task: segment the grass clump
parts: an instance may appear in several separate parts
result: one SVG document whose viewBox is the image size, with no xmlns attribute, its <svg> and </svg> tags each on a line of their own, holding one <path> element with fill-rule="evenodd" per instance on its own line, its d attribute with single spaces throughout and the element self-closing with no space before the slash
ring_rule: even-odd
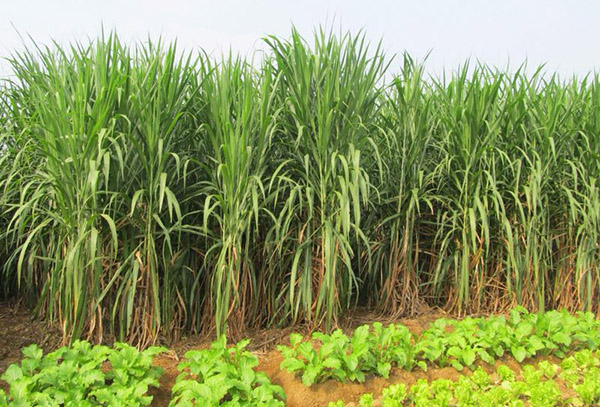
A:
<svg viewBox="0 0 600 407">
<path fill-rule="evenodd" d="M 229 54 L 214 60 L 203 54 L 183 54 L 162 42 L 126 46 L 113 34 L 84 45 L 37 47 L 12 55 L 12 76 L 4 82 L 0 92 L 0 250 L 3 296 L 22 295 L 37 315 L 60 324 L 66 339 L 83 337 L 99 341 L 108 334 L 146 346 L 161 336 L 216 329 L 219 334 L 254 327 L 307 323 L 332 329 L 343 312 L 359 304 L 396 316 L 414 313 L 422 304 L 441 306 L 460 314 L 504 310 L 518 304 L 535 311 L 557 308 L 598 312 L 600 199 L 597 177 L 600 170 L 600 81 L 596 75 L 566 80 L 537 71 L 508 73 L 480 65 L 466 65 L 440 78 L 426 76 L 424 66 L 404 54 L 398 64 L 365 41 L 364 35 L 336 34 L 320 29 L 309 42 L 293 30 L 290 38 L 266 37 L 266 56 L 257 64 Z"/>
</svg>

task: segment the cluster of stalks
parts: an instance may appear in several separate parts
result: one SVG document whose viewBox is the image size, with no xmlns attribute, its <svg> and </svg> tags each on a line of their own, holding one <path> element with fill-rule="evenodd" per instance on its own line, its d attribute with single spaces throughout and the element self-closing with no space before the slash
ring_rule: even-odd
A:
<svg viewBox="0 0 600 407">
<path fill-rule="evenodd" d="M 164 336 L 211 330 L 237 332 L 250 328 L 304 323 L 330 329 L 345 311 L 359 305 L 393 316 L 410 315 L 424 305 L 441 306 L 460 314 L 499 311 L 519 303 L 533 311 L 560 307 L 598 311 L 600 280 L 600 76 L 564 80 L 541 72 L 507 72 L 480 65 L 466 65 L 441 78 L 426 76 L 423 65 L 406 56 L 390 60 L 361 35 L 338 35 L 319 29 L 310 44 L 294 30 L 289 38 L 266 37 L 266 51 L 258 62 L 228 55 L 216 60 L 203 54 L 185 54 L 158 42 L 129 47 L 110 34 L 86 45 L 35 47 L 11 56 L 12 75 L 4 80 L 0 92 L 0 236 L 1 296 L 22 296 L 38 316 L 61 324 L 66 340 L 82 337 L 100 342 L 107 334 L 144 346 Z"/>
</svg>

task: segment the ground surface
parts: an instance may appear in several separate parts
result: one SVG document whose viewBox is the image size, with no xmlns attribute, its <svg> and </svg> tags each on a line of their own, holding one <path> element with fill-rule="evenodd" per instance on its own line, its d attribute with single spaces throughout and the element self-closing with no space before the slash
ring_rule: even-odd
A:
<svg viewBox="0 0 600 407">
<path fill-rule="evenodd" d="M 287 395 L 287 407 L 327 407 L 329 402 L 341 399 L 347 402 L 357 402 L 361 395 L 368 392 L 378 396 L 383 388 L 395 383 L 401 382 L 410 385 L 422 378 L 432 380 L 440 378 L 457 379 L 460 374 L 454 368 L 433 369 L 423 372 L 419 370 L 408 372 L 398 369 L 392 372 L 389 379 L 377 377 L 368 377 L 365 383 L 359 384 L 330 381 L 307 388 L 295 376 L 279 369 L 282 357 L 275 349 L 276 344 L 287 343 L 289 334 L 293 329 L 254 332 L 249 334 L 252 341 L 248 349 L 258 356 L 260 363 L 258 369 L 265 372 L 271 378 L 272 382 L 283 387 Z M 46 353 L 62 345 L 60 331 L 56 328 L 48 327 L 44 322 L 32 321 L 27 311 L 22 307 L 14 304 L 0 303 L 0 376 L 10 364 L 17 362 L 21 359 L 21 348 L 36 342 Z M 161 388 L 151 391 L 154 396 L 153 407 L 167 407 L 170 399 L 170 389 L 178 375 L 177 366 L 179 360 L 187 350 L 206 347 L 210 344 L 211 338 L 196 336 L 184 338 L 170 346 L 170 352 L 157 358 L 156 363 L 164 369 L 165 373 L 161 379 Z M 417 318 L 383 322 L 402 322 L 413 332 L 417 333 L 426 328 L 431 321 L 444 315 L 440 312 L 430 310 Z M 342 323 L 342 327 L 349 331 L 358 325 L 376 320 L 374 316 L 362 314 Z M 498 361 L 497 364 L 506 364 L 518 371 L 521 365 L 509 358 Z M 7 389 L 6 384 L 0 380 L 0 388 Z M 492 368 L 487 366 L 486 370 L 491 372 Z M 303 331 L 298 328 L 294 331 Z"/>
</svg>

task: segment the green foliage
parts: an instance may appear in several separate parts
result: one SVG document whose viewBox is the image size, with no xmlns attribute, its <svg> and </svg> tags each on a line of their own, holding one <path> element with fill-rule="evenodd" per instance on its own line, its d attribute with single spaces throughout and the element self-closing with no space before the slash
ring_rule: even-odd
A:
<svg viewBox="0 0 600 407">
<path fill-rule="evenodd" d="M 228 54 L 213 60 L 203 53 L 180 53 L 174 45 L 151 42 L 126 47 L 113 33 L 85 44 L 33 46 L 9 58 L 13 70 L 0 86 L 0 291 L 3 296 L 21 295 L 36 314 L 58 324 L 69 342 L 84 336 L 99 343 L 106 333 L 144 348 L 162 335 L 243 328 L 304 323 L 331 331 L 341 314 L 361 302 L 396 318 L 417 309 L 422 302 L 464 314 L 519 305 L 533 311 L 562 308 L 598 312 L 600 301 L 600 102 L 600 74 L 564 80 L 539 70 L 507 72 L 468 63 L 440 78 L 428 77 L 425 66 L 406 55 L 393 61 L 377 46 L 368 45 L 365 34 L 334 33 L 321 28 L 307 40 L 294 29 L 288 38 L 269 36 L 259 62 Z M 520 360 L 536 353 L 563 353 L 568 341 L 598 341 L 556 330 L 551 336 L 529 335 L 527 331 L 555 330 L 553 320 L 512 322 L 511 344 L 505 348 L 500 334 L 484 328 L 493 347 L 454 339 L 430 346 L 428 359 L 441 349 L 448 364 L 471 366 L 474 360 L 495 358 L 503 350 Z"/>
<path fill-rule="evenodd" d="M 268 266 L 273 276 L 280 274 L 281 270 L 290 270 L 282 284 L 283 294 L 276 303 L 293 320 L 324 321 L 327 329 L 331 328 L 341 310 L 352 306 L 353 293 L 358 286 L 358 271 L 353 264 L 370 245 L 361 219 L 373 198 L 372 173 L 377 166 L 372 157 L 379 99 L 382 90 L 379 85 L 386 68 L 385 58 L 380 47 L 370 48 L 363 34 L 354 36 L 347 33 L 337 36 L 323 29 L 318 30 L 314 36 L 314 42 L 310 45 L 294 28 L 288 41 L 270 35 L 266 42 L 273 57 L 268 63 L 279 77 L 277 103 L 284 107 L 278 114 L 279 136 L 276 140 L 281 154 L 286 161 L 286 168 L 283 173 L 286 201 L 280 206 L 276 232 L 280 238 L 270 243 L 282 257 L 272 256 L 273 265 Z"/>
<path fill-rule="evenodd" d="M 544 361 L 535 366 L 524 366 L 521 380 L 507 365 L 500 365 L 493 374 L 486 373 L 482 368 L 478 368 L 469 376 L 460 376 L 457 381 L 438 379 L 430 382 L 422 379 L 408 389 L 404 384 L 393 385 L 383 389 L 381 397 L 375 400 L 371 394 L 366 394 L 361 397 L 359 406 L 379 405 L 383 407 L 427 407 L 432 406 L 445 407 L 450 406 L 473 407 L 523 407 L 528 406 L 559 407 L 594 406 L 600 401 L 600 383 L 598 379 L 600 364 L 597 353 L 586 349 L 564 359 L 560 366 Z M 344 407 L 343 401 L 329 406 Z M 563 394 L 560 389 L 562 385 L 570 391 Z"/>
<path fill-rule="evenodd" d="M 353 349 L 349 349 L 350 339 L 340 330 L 336 330 L 330 335 L 319 333 L 313 333 L 313 339 L 321 342 L 317 351 L 310 342 L 302 342 L 302 336 L 298 334 L 291 334 L 290 339 L 290 348 L 283 346 L 278 347 L 284 358 L 280 368 L 293 372 L 299 372 L 302 376 L 302 382 L 307 386 L 332 378 L 341 381 L 347 381 L 348 374 L 357 375 L 358 358 Z M 359 343 L 358 353 L 363 350 Z M 364 374 L 358 378 L 364 380 Z"/>
<path fill-rule="evenodd" d="M 311 339 L 319 345 L 315 346 L 312 342 L 303 342 L 301 334 L 290 334 L 290 347 L 278 346 L 278 350 L 282 353 L 284 360 L 281 364 L 282 369 L 301 374 L 303 383 L 308 386 L 332 378 L 339 381 L 355 381 L 364 382 L 366 374 L 374 373 L 380 376 L 388 377 L 391 369 L 396 366 L 411 370 L 415 363 L 412 341 L 412 335 L 405 326 L 392 324 L 385 327 L 380 323 L 374 323 L 372 327 L 364 325 L 356 329 L 350 338 L 340 330 L 336 330 L 330 335 L 314 332 Z"/>
<path fill-rule="evenodd" d="M 600 355 L 595 352 L 585 350 L 576 353 L 572 356 L 565 359 L 560 363 L 561 370 L 559 377 L 564 380 L 568 387 L 575 390 L 584 405 L 595 405 L 600 403 L 600 385 L 598 379 L 600 376 Z"/>
<path fill-rule="evenodd" d="M 87 342 L 77 341 L 69 348 L 64 347 L 45 355 L 39 347 L 32 345 L 23 350 L 24 358 L 20 364 L 11 364 L 1 378 L 11 386 L 8 395 L 0 395 L 0 406 L 22 407 L 47 406 L 74 406 L 91 407 L 95 406 L 128 407 L 149 406 L 153 398 L 148 393 L 149 386 L 158 387 L 162 369 L 152 366 L 154 356 L 166 350 L 159 347 L 151 347 L 141 353 L 135 348 L 123 343 L 117 343 L 113 349 L 103 346 L 93 346 Z"/>
<path fill-rule="evenodd" d="M 221 336 L 219 340 L 213 343 L 209 349 L 188 351 L 185 355 L 185 360 L 179 364 L 178 368 L 181 372 L 172 389 L 173 397 L 170 403 L 171 407 L 193 407 L 200 405 L 210 407 L 215 406 L 226 406 L 233 407 L 237 406 L 280 407 L 284 406 L 285 395 L 282 388 L 272 384 L 265 373 L 254 371 L 258 363 L 257 358 L 244 349 L 250 341 L 241 341 L 233 347 L 227 349 L 225 336 Z"/>
<path fill-rule="evenodd" d="M 419 336 L 413 336 L 405 326 L 392 324 L 385 327 L 376 322 L 371 327 L 364 325 L 356 329 L 350 338 L 339 329 L 330 335 L 314 332 L 311 341 L 304 341 L 300 334 L 290 334 L 290 347 L 282 346 L 277 347 L 284 357 L 281 368 L 301 375 L 303 383 L 308 386 L 332 378 L 339 381 L 364 381 L 366 373 L 388 377 L 391 369 L 396 367 L 410 371 L 417 366 L 426 371 L 427 363 L 441 367 L 451 366 L 461 371 L 465 366 L 473 370 L 478 360 L 491 365 L 506 354 L 510 354 L 519 362 L 537 355 L 553 355 L 564 357 L 567 352 L 582 349 L 597 350 L 600 343 L 600 322 L 590 313 L 580 313 L 572 315 L 565 311 L 551 311 L 544 313 L 529 313 L 521 307 L 511 311 L 509 317 L 495 316 L 457 320 L 441 318 L 434 321 Z M 557 373 L 543 363 L 540 368 L 549 379 Z"/>
<path fill-rule="evenodd" d="M 521 307 L 511 311 L 509 317 L 499 316 L 492 316 L 485 318 L 466 318 L 461 320 L 439 319 L 433 322 L 430 327 L 421 334 L 416 343 L 415 352 L 422 358 L 431 363 L 441 366 L 451 365 L 460 370 L 465 366 L 473 369 L 476 359 L 491 364 L 506 353 L 511 355 L 519 362 L 534 356 L 553 354 L 562 358 L 569 350 L 586 349 L 597 350 L 600 343 L 600 321 L 596 319 L 592 313 L 580 313 L 573 315 L 565 311 L 554 311 L 535 313 L 529 313 Z"/>
<path fill-rule="evenodd" d="M 359 406 L 362 407 L 373 407 L 373 396 L 370 394 L 365 394 L 360 398 L 359 402 Z"/>
<path fill-rule="evenodd" d="M 395 384 L 383 389 L 382 394 L 383 401 L 382 402 L 382 407 L 401 407 L 405 400 L 408 395 L 407 389 L 405 384 L 401 383 L 399 384 Z"/>
</svg>

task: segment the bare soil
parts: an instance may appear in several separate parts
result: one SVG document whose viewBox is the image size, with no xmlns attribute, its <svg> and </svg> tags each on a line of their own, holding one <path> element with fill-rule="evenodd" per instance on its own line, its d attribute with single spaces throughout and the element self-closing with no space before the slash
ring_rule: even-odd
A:
<svg viewBox="0 0 600 407">
<path fill-rule="evenodd" d="M 22 359 L 21 349 L 34 343 L 41 347 L 45 352 L 49 352 L 57 348 L 61 345 L 62 336 L 58 328 L 50 326 L 44 322 L 32 320 L 28 311 L 20 304 L 12 302 L 0 302 L 0 375 L 4 372 L 9 365 L 13 363 L 18 362 Z M 6 389 L 6 384 L 0 380 L 0 388 Z"/>
<path fill-rule="evenodd" d="M 279 344 L 287 344 L 291 332 L 309 333 L 308 329 L 301 327 L 263 330 L 250 333 L 246 336 L 252 340 L 249 348 L 259 359 L 258 370 L 263 371 L 270 377 L 272 382 L 283 387 L 287 396 L 286 407 L 326 407 L 330 401 L 342 400 L 347 403 L 357 403 L 363 393 L 373 393 L 374 398 L 379 397 L 383 388 L 396 383 L 414 384 L 420 379 L 436 380 L 441 378 L 455 380 L 462 374 L 453 368 L 431 368 L 426 372 L 419 370 L 408 372 L 399 369 L 393 370 L 388 379 L 369 375 L 364 383 L 342 383 L 331 380 L 308 388 L 302 384 L 300 379 L 278 367 L 283 359 L 275 347 Z M 58 328 L 50 326 L 44 322 L 32 320 L 27 310 L 19 304 L 11 303 L 0 303 L 0 376 L 10 364 L 21 361 L 21 348 L 36 343 L 47 353 L 61 346 L 62 337 Z M 192 336 L 183 338 L 169 346 L 170 351 L 156 358 L 154 362 L 165 370 L 160 382 L 160 388 L 150 390 L 154 398 L 152 407 L 167 407 L 171 397 L 170 390 L 178 374 L 177 365 L 187 350 L 208 347 L 212 339 L 208 336 Z M 413 333 L 418 333 L 427 328 L 430 322 L 446 315 L 439 310 L 427 310 L 416 318 L 381 321 L 385 323 L 400 322 L 406 325 Z M 364 312 L 360 312 L 350 316 L 340 323 L 342 329 L 350 331 L 359 325 L 381 319 L 375 315 Z M 498 361 L 495 365 L 506 364 L 515 370 L 520 371 L 521 365 L 511 358 L 506 358 Z M 481 365 L 490 372 L 496 369 L 492 366 Z M 0 388 L 7 390 L 7 384 L 0 380 Z M 536 359 L 527 362 L 534 363 L 542 359 Z M 469 374 L 468 368 L 463 372 Z"/>
</svg>

